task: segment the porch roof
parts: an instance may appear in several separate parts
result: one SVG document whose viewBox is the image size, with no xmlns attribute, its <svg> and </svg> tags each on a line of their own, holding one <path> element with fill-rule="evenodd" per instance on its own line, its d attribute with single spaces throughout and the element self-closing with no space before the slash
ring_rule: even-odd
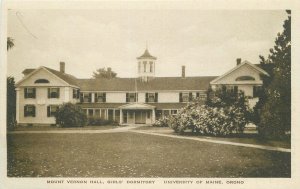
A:
<svg viewBox="0 0 300 189">
<path fill-rule="evenodd" d="M 135 109 L 133 110 L 142 109 L 140 110 L 149 109 L 155 109 L 155 106 L 149 105 L 150 104 L 138 103 L 133 103 L 129 104 L 126 104 L 119 107 L 121 109 Z"/>
<path fill-rule="evenodd" d="M 102 108 L 115 109 L 119 109 L 127 106 L 131 104 L 125 103 L 81 103 L 77 105 L 81 106 L 83 108 Z M 158 110 L 167 109 L 180 109 L 186 106 L 188 104 L 186 103 L 146 103 L 148 104 L 143 103 L 144 105 L 148 105 L 148 107 L 152 107 L 151 108 L 147 108 L 145 109 L 150 109 L 154 108 Z M 122 108 L 125 109 L 129 109 L 127 108 Z M 134 107 L 135 106 L 130 106 L 133 107 Z M 138 108 L 134 108 L 136 109 L 138 109 Z M 203 103 L 204 105 L 204 102 Z"/>
</svg>

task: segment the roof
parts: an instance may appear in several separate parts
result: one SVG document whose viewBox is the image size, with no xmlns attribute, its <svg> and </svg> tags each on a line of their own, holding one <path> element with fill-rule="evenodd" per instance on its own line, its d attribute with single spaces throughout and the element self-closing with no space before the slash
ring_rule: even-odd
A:
<svg viewBox="0 0 300 189">
<path fill-rule="evenodd" d="M 128 105 L 128 103 L 79 103 L 78 105 L 82 108 L 104 108 L 113 109 L 113 108 L 117 109 L 121 106 Z M 156 110 L 168 109 L 180 109 L 186 106 L 188 104 L 186 103 L 142 103 L 147 105 L 154 106 Z"/>
<path fill-rule="evenodd" d="M 78 79 L 74 76 L 69 74 L 63 73 L 59 71 L 46 67 L 43 68 L 45 68 L 52 73 L 58 77 L 62 79 L 68 83 L 68 84 L 78 86 L 77 81 Z"/>
<path fill-rule="evenodd" d="M 262 69 L 267 72 L 267 73 L 272 74 L 272 71 L 275 66 L 275 64 L 269 63 L 267 64 L 253 64 L 256 66 Z"/>
<path fill-rule="evenodd" d="M 156 77 L 151 80 L 147 82 L 143 82 L 139 79 L 133 78 L 124 78 L 102 79 L 77 79 L 77 83 L 81 90 L 82 91 L 136 91 L 134 90 L 141 91 L 147 91 L 170 90 L 207 90 L 211 81 L 217 77 L 215 76 L 205 76 L 203 77 L 184 77 L 186 78 L 178 77 Z"/>
<path fill-rule="evenodd" d="M 25 71 L 24 69 L 22 73 L 25 75 L 27 75 L 34 71 L 36 69 L 25 69 Z"/>
<path fill-rule="evenodd" d="M 222 78 L 230 74 L 234 71 L 245 65 L 248 65 L 262 74 L 269 76 L 269 75 L 266 71 L 255 65 L 246 60 L 244 62 L 236 66 L 235 67 L 224 74 L 216 78 L 212 81 L 209 83 L 213 84 Z"/>
<path fill-rule="evenodd" d="M 153 56 L 149 53 L 148 49 L 146 49 L 144 53 L 144 54 L 139 57 L 136 58 L 139 59 L 155 59 L 156 61 L 157 58 Z"/>
</svg>

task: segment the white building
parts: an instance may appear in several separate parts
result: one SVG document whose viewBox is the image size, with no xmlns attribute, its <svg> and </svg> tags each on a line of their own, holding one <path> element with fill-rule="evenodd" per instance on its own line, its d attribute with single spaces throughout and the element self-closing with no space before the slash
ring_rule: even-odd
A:
<svg viewBox="0 0 300 189">
<path fill-rule="evenodd" d="M 182 75 L 179 77 L 155 77 L 155 66 L 157 58 L 151 55 L 146 48 L 144 55 L 137 58 L 138 72 L 138 78 L 89 79 L 79 79 L 71 75 L 65 73 L 65 62 L 60 62 L 60 72 L 46 67 L 40 67 L 36 69 L 27 69 L 23 71 L 24 78 L 16 84 L 17 98 L 17 122 L 22 125 L 34 124 L 43 125 L 55 124 L 54 114 L 61 103 L 68 102 L 76 103 L 82 107 L 88 116 L 117 121 L 122 124 L 152 124 L 158 118 L 171 114 L 176 114 L 178 110 L 182 108 L 194 98 L 197 97 L 204 103 L 206 99 L 206 92 L 210 85 L 215 89 L 217 86 L 226 85 L 228 89 L 243 90 L 247 96 L 256 97 L 256 92 L 262 84 L 261 74 L 268 75 L 264 70 L 246 61 L 242 62 L 238 60 L 238 65 L 230 71 L 219 77 L 210 76 L 200 77 L 185 77 L 185 66 L 182 67 Z M 258 98 L 253 98 L 254 103 Z"/>
</svg>

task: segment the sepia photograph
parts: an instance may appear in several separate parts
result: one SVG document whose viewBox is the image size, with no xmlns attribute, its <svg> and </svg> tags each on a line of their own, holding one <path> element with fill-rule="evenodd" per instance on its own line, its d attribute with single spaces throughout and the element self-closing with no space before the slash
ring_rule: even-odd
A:
<svg viewBox="0 0 300 189">
<path fill-rule="evenodd" d="M 229 184 L 217 178 L 273 178 L 290 179 L 292 175 L 291 138 L 292 133 L 291 52 L 291 19 L 294 15 L 292 9 L 187 9 L 141 8 L 135 9 L 127 8 L 56 8 L 13 8 L 6 9 L 7 34 L 5 38 L 7 58 L 6 71 L 6 159 L 6 174 L 7 179 L 18 178 L 46 178 L 47 184 L 58 183 L 60 178 L 73 178 L 74 183 L 94 182 L 98 184 L 108 184 L 99 178 L 133 178 L 135 184 L 151 184 L 157 179 L 184 178 L 205 179 L 206 184 Z M 163 184 L 189 184 L 165 180 Z"/>
</svg>

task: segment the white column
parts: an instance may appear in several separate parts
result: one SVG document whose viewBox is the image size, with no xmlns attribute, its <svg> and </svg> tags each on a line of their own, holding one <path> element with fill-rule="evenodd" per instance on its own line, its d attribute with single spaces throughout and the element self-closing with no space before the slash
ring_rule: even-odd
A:
<svg viewBox="0 0 300 189">
<path fill-rule="evenodd" d="M 124 123 L 123 122 L 123 112 L 121 108 L 120 110 L 120 124 Z"/>
<path fill-rule="evenodd" d="M 152 123 L 155 123 L 156 118 L 155 113 L 155 109 L 152 109 Z"/>
<path fill-rule="evenodd" d="M 19 122 L 19 115 L 20 103 L 19 105 L 20 101 L 20 89 L 18 88 L 16 88 L 16 120 L 18 124 Z"/>
<path fill-rule="evenodd" d="M 95 102 L 95 93 L 92 93 L 91 97 L 91 101 L 92 103 Z"/>
</svg>

